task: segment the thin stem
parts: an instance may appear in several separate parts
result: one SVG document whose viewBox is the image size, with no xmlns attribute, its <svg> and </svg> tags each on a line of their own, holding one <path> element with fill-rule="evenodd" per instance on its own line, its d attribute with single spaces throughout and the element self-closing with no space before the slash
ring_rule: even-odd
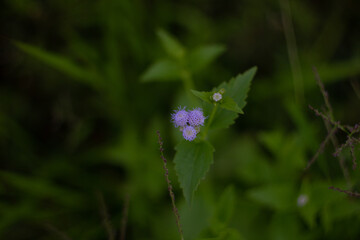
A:
<svg viewBox="0 0 360 240">
<path fill-rule="evenodd" d="M 217 110 L 218 106 L 216 103 L 215 103 L 211 114 L 208 122 L 203 132 L 203 139 L 206 139 L 209 128 L 213 120 Z"/>
<path fill-rule="evenodd" d="M 126 229 L 128 216 L 129 206 L 130 196 L 128 193 L 125 198 L 125 200 L 123 208 L 123 214 L 121 222 L 120 233 L 120 240 L 125 240 L 126 233 Z"/>
<path fill-rule="evenodd" d="M 99 207 L 100 212 L 103 222 L 103 224 L 107 232 L 109 240 L 114 240 L 115 238 L 115 232 L 111 221 L 110 218 L 104 198 L 101 192 L 98 192 L 97 197 L 98 195 Z"/>
<path fill-rule="evenodd" d="M 313 73 L 314 71 L 315 78 L 323 96 L 325 104 L 327 108 L 331 121 L 334 121 L 334 117 L 333 112 L 329 99 L 327 91 L 326 91 L 323 83 L 322 82 L 318 72 L 316 68 L 317 67 L 313 67 Z"/>
<path fill-rule="evenodd" d="M 182 78 L 185 88 L 186 91 L 189 91 L 190 89 L 194 89 L 194 84 L 192 78 L 191 73 L 185 70 L 182 73 Z"/>
<path fill-rule="evenodd" d="M 356 192 L 352 192 L 347 190 L 345 190 L 332 186 L 331 186 L 328 188 L 339 192 L 341 192 L 347 194 L 349 196 L 353 197 L 360 198 L 360 194 Z"/>
<path fill-rule="evenodd" d="M 302 104 L 304 100 L 304 96 L 303 81 L 302 74 L 299 57 L 297 49 L 297 45 L 296 40 L 294 28 L 292 21 L 291 10 L 290 4 L 288 0 L 280 0 L 282 21 L 287 48 L 293 80 L 295 96 L 296 101 L 298 104 Z"/>
<path fill-rule="evenodd" d="M 314 108 L 310 105 L 308 105 L 309 109 L 310 109 L 315 112 L 316 115 L 321 117 L 326 122 L 328 121 L 330 123 L 334 126 L 340 129 L 346 133 L 346 134 L 350 134 L 350 132 L 339 123 L 341 122 L 336 122 L 332 120 L 327 116 L 323 113 L 319 111 L 320 110 Z"/>
<path fill-rule="evenodd" d="M 319 148 L 316 153 L 313 157 L 308 163 L 305 169 L 306 170 L 308 170 L 310 167 L 315 161 L 318 157 L 320 153 L 324 150 L 324 148 L 327 143 L 331 138 L 331 137 L 335 132 L 337 128 L 335 126 L 328 134 L 324 141 L 322 142 Z"/>
<path fill-rule="evenodd" d="M 194 83 L 190 72 L 186 70 L 183 70 L 182 75 L 181 73 L 181 78 L 183 82 L 186 93 L 187 92 L 189 99 L 193 104 L 194 102 L 195 104 L 196 100 L 195 96 L 191 94 L 190 90 L 193 89 L 195 89 Z"/>
<path fill-rule="evenodd" d="M 167 166 L 167 160 L 164 155 L 163 152 L 164 152 L 163 143 L 162 139 L 160 135 L 160 131 L 157 131 L 158 138 L 158 142 L 160 147 L 160 156 L 163 161 L 163 167 L 165 171 L 165 176 L 168 187 L 169 194 L 172 202 L 173 211 L 175 215 L 176 221 L 176 222 L 180 236 L 181 236 L 181 240 L 184 240 L 183 234 L 180 222 L 180 216 L 177 208 L 175 204 L 175 196 L 173 192 L 171 182 L 169 178 L 169 174 Z"/>
</svg>

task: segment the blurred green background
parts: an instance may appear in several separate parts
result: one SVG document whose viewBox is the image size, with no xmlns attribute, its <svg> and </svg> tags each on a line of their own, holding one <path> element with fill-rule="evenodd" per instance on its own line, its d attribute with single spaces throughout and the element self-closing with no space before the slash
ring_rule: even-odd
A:
<svg viewBox="0 0 360 240">
<path fill-rule="evenodd" d="M 349 151 L 344 149 L 343 156 L 350 177 L 346 180 L 337 159 L 333 157 L 334 148 L 330 142 L 309 171 L 303 170 L 327 135 L 325 123 L 307 108 L 308 103 L 322 111 L 324 102 L 312 72 L 312 66 L 316 66 L 328 91 L 336 119 L 350 125 L 360 122 L 360 1 L 303 1 L 299 0 L 225 1 L 105 0 L 99 1 L 69 0 L 5 0 L 0 3 L 1 33 L 0 138 L 0 239 L 95 239 L 180 239 L 172 210 L 157 142 L 156 130 L 160 130 L 165 144 L 165 154 L 169 161 L 170 178 L 174 188 L 185 239 L 360 239 L 360 200 L 327 188 L 333 186 L 354 191 L 359 190 L 359 169 L 353 170 Z M 196 90 L 207 91 L 253 66 L 258 67 L 243 114 L 227 131 L 211 131 L 210 140 L 215 148 L 214 163 L 195 195 L 192 207 L 186 204 L 171 161 L 180 135 L 170 123 L 170 114 L 186 96 L 183 84 L 171 76 L 163 77 L 161 81 L 143 81 L 145 72 L 156 60 L 164 58 L 166 54 L 156 33 L 161 27 L 190 50 L 213 44 L 226 50 L 202 69 L 191 74 Z M 346 135 L 339 133 L 337 137 L 340 144 L 346 140 Z M 306 199 L 305 204 L 298 204 L 299 196 Z M 108 233 L 109 224 L 114 228 L 114 235 Z M 355 150 L 360 161 L 359 144 Z"/>
</svg>

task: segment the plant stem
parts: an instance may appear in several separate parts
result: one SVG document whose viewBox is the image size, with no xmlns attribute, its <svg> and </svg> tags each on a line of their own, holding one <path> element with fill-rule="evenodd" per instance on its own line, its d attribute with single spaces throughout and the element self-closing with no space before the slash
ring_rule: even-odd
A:
<svg viewBox="0 0 360 240">
<path fill-rule="evenodd" d="M 192 95 L 190 91 L 191 89 L 195 89 L 194 83 L 193 82 L 192 77 L 190 72 L 186 70 L 183 70 L 182 75 L 181 73 L 181 78 L 183 82 L 186 93 L 187 92 L 189 99 L 193 104 L 194 102 L 195 104 L 196 100 L 195 96 Z"/>
<path fill-rule="evenodd" d="M 163 168 L 165 171 L 165 177 L 168 187 L 169 194 L 171 199 L 173 210 L 176 220 L 176 222 L 181 239 L 182 240 L 184 240 L 183 234 L 180 222 L 180 216 L 177 208 L 175 202 L 175 196 L 173 192 L 173 190 L 170 179 L 169 178 L 169 171 L 167 167 L 167 160 L 164 155 L 164 153 L 163 142 L 159 131 L 157 131 L 158 138 L 158 142 L 160 147 L 160 156 L 163 161 Z"/>
<path fill-rule="evenodd" d="M 210 126 L 213 120 L 217 110 L 218 107 L 219 106 L 215 103 L 212 111 L 208 122 L 203 132 L 203 139 L 205 140 Z"/>
<path fill-rule="evenodd" d="M 300 105 L 304 102 L 304 96 L 303 81 L 302 74 L 299 57 L 298 53 L 296 40 L 295 33 L 292 21 L 291 9 L 290 5 L 289 0 L 280 0 L 281 13 L 282 17 L 282 21 L 287 48 L 293 80 L 295 96 L 296 103 Z"/>
</svg>

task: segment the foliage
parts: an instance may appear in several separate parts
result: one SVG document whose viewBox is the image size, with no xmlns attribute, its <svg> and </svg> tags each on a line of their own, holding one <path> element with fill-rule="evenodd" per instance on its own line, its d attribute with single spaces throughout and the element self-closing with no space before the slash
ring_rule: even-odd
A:
<svg viewBox="0 0 360 240">
<path fill-rule="evenodd" d="M 359 2 L 349 2 L 269 1 L 236 1 L 220 4 L 216 1 L 209 1 L 204 4 L 188 0 L 180 1 L 105 0 L 88 2 L 66 1 L 5 0 L 0 11 L 3 19 L 0 99 L 0 239 L 149 239 L 180 239 L 166 183 L 171 182 L 185 240 L 226 239 L 359 239 L 360 207 L 358 196 L 360 175 L 357 167 L 353 170 L 353 159 L 360 160 L 357 125 L 360 121 L 359 52 Z M 201 107 L 208 118 L 194 142 L 183 142 L 181 133 L 170 125 L 171 111 L 179 106 Z M 316 66 L 332 107 L 331 113 L 316 84 L 312 66 Z M 166 180 L 156 134 L 159 129 L 163 138 L 163 153 L 168 161 Z M 341 126 L 350 132 L 338 131 L 328 137 L 331 126 Z M 215 102 L 212 95 L 224 91 L 222 100 Z M 314 155 L 316 159 L 304 170 Z M 309 103 L 316 112 L 308 108 Z"/>
</svg>

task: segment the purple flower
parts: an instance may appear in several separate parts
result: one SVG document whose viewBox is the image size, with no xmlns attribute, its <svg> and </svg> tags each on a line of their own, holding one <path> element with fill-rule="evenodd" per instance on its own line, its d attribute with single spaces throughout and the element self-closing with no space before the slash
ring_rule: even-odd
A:
<svg viewBox="0 0 360 240">
<path fill-rule="evenodd" d="M 204 124 L 205 118 L 203 112 L 201 108 L 195 108 L 195 109 L 189 112 L 188 115 L 188 123 L 191 124 L 189 125 L 194 127 L 198 126 L 202 126 Z"/>
<path fill-rule="evenodd" d="M 191 126 L 186 126 L 183 130 L 183 136 L 186 140 L 191 141 L 192 141 L 196 138 L 197 132 L 195 128 Z"/>
<path fill-rule="evenodd" d="M 178 110 L 175 110 L 175 113 L 171 114 L 172 122 L 174 123 L 175 127 L 185 127 L 187 125 L 188 119 L 188 113 L 185 109 L 185 107 L 183 108 L 179 107 Z"/>
</svg>

